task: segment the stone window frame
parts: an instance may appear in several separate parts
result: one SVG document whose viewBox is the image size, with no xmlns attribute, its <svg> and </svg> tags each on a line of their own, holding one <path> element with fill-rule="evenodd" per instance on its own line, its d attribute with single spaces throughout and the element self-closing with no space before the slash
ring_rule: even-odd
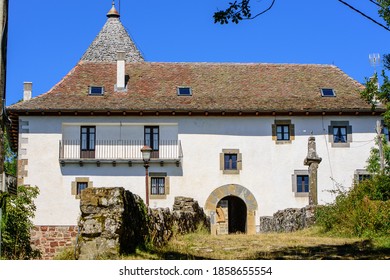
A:
<svg viewBox="0 0 390 280">
<path fill-rule="evenodd" d="M 149 182 L 149 198 L 152 199 L 165 199 L 168 197 L 166 196 L 170 194 L 170 182 L 169 177 L 168 177 L 166 172 L 150 172 L 149 175 L 148 184 Z M 164 178 L 164 183 L 165 193 L 163 194 L 152 194 L 151 192 L 151 188 L 152 178 Z"/>
<path fill-rule="evenodd" d="M 360 182 L 359 177 L 363 175 L 364 176 L 371 176 L 370 172 L 369 172 L 365 169 L 356 169 L 354 173 L 354 181 L 356 182 Z"/>
<path fill-rule="evenodd" d="M 240 172 L 242 169 L 242 155 L 239 150 L 240 149 L 222 149 L 222 153 L 220 153 L 220 170 L 221 170 L 223 174 L 230 175 L 240 174 Z M 237 156 L 237 169 L 228 169 L 230 170 L 225 169 L 224 159 L 225 155 L 226 154 L 236 154 Z"/>
<path fill-rule="evenodd" d="M 350 147 L 350 143 L 352 142 L 352 127 L 349 123 L 349 121 L 331 121 L 330 125 L 328 127 L 328 134 L 329 142 L 331 143 L 331 147 L 337 148 L 341 147 L 342 148 Z M 345 127 L 346 129 L 347 137 L 346 142 L 342 143 L 335 143 L 334 140 L 334 135 L 333 133 L 334 127 Z"/>
<path fill-rule="evenodd" d="M 309 171 L 307 170 L 294 170 L 294 174 L 292 174 L 292 192 L 294 193 L 295 197 L 309 197 L 309 192 L 298 192 L 297 189 L 297 176 L 302 175 L 300 176 L 305 175 L 309 176 L 309 185 L 310 183 L 310 178 Z"/>
<path fill-rule="evenodd" d="M 81 196 L 82 195 L 77 193 L 77 184 L 80 183 L 87 183 L 87 188 L 92 188 L 93 186 L 93 182 L 89 180 L 91 179 L 88 177 L 77 177 L 74 179 L 76 180 L 71 182 L 71 195 L 75 196 L 76 199 L 80 199 Z"/>
<path fill-rule="evenodd" d="M 291 120 L 287 119 L 283 120 L 274 120 L 274 122 L 272 125 L 272 140 L 275 141 L 276 144 L 291 144 L 294 139 L 295 141 L 295 126 L 292 122 Z M 278 140 L 277 137 L 277 126 L 288 126 L 289 128 L 289 140 Z"/>
</svg>

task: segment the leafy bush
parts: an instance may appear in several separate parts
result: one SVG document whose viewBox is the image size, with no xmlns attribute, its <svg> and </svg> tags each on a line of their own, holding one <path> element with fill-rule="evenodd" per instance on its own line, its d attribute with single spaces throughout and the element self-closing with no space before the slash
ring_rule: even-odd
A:
<svg viewBox="0 0 390 280">
<path fill-rule="evenodd" d="M 339 190 L 334 203 L 319 208 L 316 213 L 317 222 L 324 230 L 344 235 L 364 237 L 378 236 L 390 234 L 390 178 L 385 175 L 376 175 L 371 179 L 365 180 L 356 184 L 348 191 Z"/>
<path fill-rule="evenodd" d="M 33 224 L 31 220 L 34 216 L 35 208 L 34 200 L 40 192 L 37 187 L 18 186 L 18 196 L 8 196 L 6 199 L 5 210 L 5 214 L 2 221 L 2 255 L 7 259 L 29 259 L 38 257 L 38 252 L 32 249 L 30 239 L 31 229 L 33 228 Z"/>
</svg>

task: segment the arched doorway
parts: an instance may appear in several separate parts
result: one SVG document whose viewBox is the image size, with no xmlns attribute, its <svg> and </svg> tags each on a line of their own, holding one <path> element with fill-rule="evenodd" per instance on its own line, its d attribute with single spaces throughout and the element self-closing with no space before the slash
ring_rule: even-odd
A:
<svg viewBox="0 0 390 280">
<path fill-rule="evenodd" d="M 216 221 L 219 222 L 221 227 L 225 226 L 225 231 L 230 234 L 239 233 L 247 233 L 246 225 L 247 227 L 247 209 L 246 205 L 244 201 L 238 197 L 234 196 L 226 196 L 219 201 L 217 205 L 217 209 L 220 208 L 223 212 L 224 217 L 223 221 Z M 224 223 L 224 225 L 221 224 Z M 217 214 L 218 216 L 218 211 Z"/>
<path fill-rule="evenodd" d="M 249 234 L 256 234 L 256 225 L 255 220 L 258 207 L 257 201 L 251 192 L 243 186 L 235 184 L 228 184 L 220 187 L 214 190 L 209 196 L 205 204 L 205 211 L 210 216 L 211 228 L 212 234 L 226 234 L 236 232 L 241 232 Z M 219 206 L 224 203 L 225 208 Z"/>
</svg>

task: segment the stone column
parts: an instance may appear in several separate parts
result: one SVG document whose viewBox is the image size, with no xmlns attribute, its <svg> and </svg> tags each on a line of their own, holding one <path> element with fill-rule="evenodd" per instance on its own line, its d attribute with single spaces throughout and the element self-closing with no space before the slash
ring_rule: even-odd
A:
<svg viewBox="0 0 390 280">
<path fill-rule="evenodd" d="M 308 152 L 307 156 L 304 161 L 304 165 L 308 165 L 309 175 L 309 205 L 316 205 L 318 204 L 317 183 L 317 171 L 319 163 L 323 160 L 319 157 L 316 151 L 316 147 L 315 138 L 314 136 L 310 136 L 308 142 Z"/>
</svg>

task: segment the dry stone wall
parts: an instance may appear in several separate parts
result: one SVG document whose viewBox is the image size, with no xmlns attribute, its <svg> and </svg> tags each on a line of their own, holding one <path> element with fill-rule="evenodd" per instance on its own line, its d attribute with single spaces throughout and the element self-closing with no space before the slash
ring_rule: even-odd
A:
<svg viewBox="0 0 390 280">
<path fill-rule="evenodd" d="M 303 208 L 290 208 L 283 210 L 278 211 L 272 216 L 266 216 L 260 217 L 260 233 L 273 232 L 290 232 L 300 230 L 309 227 L 315 223 L 315 212 L 316 206 L 307 206 Z"/>
<path fill-rule="evenodd" d="M 151 244 L 155 246 L 163 246 L 176 233 L 182 234 L 195 231 L 201 224 L 209 228 L 209 221 L 202 209 L 192 198 L 176 197 L 172 212 L 169 208 L 152 209 L 147 208 L 140 197 L 130 192 L 118 187 L 119 188 L 90 188 L 83 191 L 81 195 L 80 207 L 81 211 L 81 215 L 79 223 L 80 232 L 80 236 L 78 244 L 79 259 L 96 259 L 102 257 L 114 257 L 135 252 L 136 248 Z"/>
</svg>

